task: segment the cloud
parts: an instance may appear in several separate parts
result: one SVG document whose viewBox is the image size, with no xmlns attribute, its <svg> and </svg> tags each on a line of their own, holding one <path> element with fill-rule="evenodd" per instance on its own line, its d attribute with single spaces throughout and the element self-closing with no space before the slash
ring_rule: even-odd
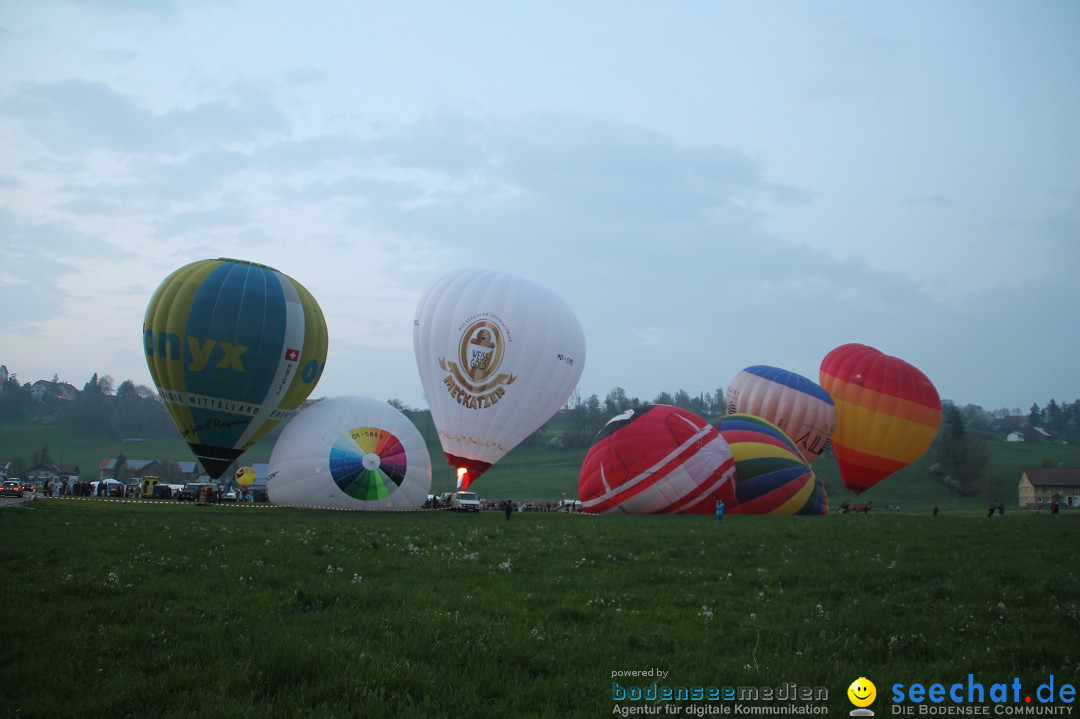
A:
<svg viewBox="0 0 1080 719">
<path fill-rule="evenodd" d="M 43 121 L 51 148 L 66 147 L 56 206 L 78 220 L 111 222 L 141 232 L 139 252 L 161 265 L 226 254 L 265 261 L 297 277 L 319 298 L 333 330 L 326 385 L 349 385 L 350 371 L 369 355 L 389 359 L 396 386 L 409 383 L 411 352 L 408 328 L 418 291 L 444 270 L 465 265 L 492 266 L 529 277 L 551 287 L 574 307 L 589 337 L 589 359 L 582 382 L 585 393 L 603 394 L 616 385 L 649 400 L 662 390 L 713 391 L 748 364 L 773 363 L 814 378 L 821 356 L 848 340 L 864 342 L 951 377 L 949 343 L 962 337 L 974 347 L 988 344 L 973 328 L 977 314 L 934 300 L 911 278 L 767 232 L 763 220 L 774 207 L 815 203 L 814 192 L 767 177 L 763 164 L 730 145 L 685 145 L 659 131 L 572 115 L 475 116 L 457 112 L 433 112 L 413 121 L 291 139 L 282 110 L 252 88 L 240 89 L 227 101 L 206 101 L 189 110 L 154 111 L 104 86 L 78 82 L 26 88 L 0 104 L 0 110 Z M 138 141 L 100 123 L 83 128 L 56 118 L 80 91 L 90 107 L 146 134 Z M 24 246 L 32 248 L 67 232 L 69 244 L 101 243 L 105 233 L 15 221 Z M 1074 206 L 1046 219 L 1040 230 L 1066 253 L 1075 252 L 1077 216 Z M 60 311 L 63 295 L 29 300 L 41 320 Z M 253 130 L 243 141 L 223 126 L 231 117 Z M 110 163 L 73 161 L 93 149 L 104 151 Z M 28 249 L 23 262 L 43 268 L 52 259 Z M 970 387 L 944 385 L 943 393 L 965 402 Z M 928 194 L 913 202 L 945 207 L 944 199 Z M 923 355 L 904 349 L 939 343 Z"/>
<path fill-rule="evenodd" d="M 927 195 L 923 196 L 909 197 L 904 202 L 909 205 L 933 207 L 950 208 L 956 204 L 951 198 L 939 195 Z"/>
<path fill-rule="evenodd" d="M 158 225 L 156 231 L 159 238 L 172 238 L 183 235 L 200 235 L 217 228 L 233 228 L 245 226 L 249 222 L 249 217 L 245 210 L 239 207 L 228 206 L 203 209 L 195 211 L 170 213 Z"/>
<path fill-rule="evenodd" d="M 34 323 L 45 321 L 60 314 L 69 295 L 63 284 L 64 279 L 78 274 L 80 261 L 106 254 L 111 250 L 98 240 L 64 224 L 21 222 L 5 210 L 0 209 L 0 236 L 4 237 L 5 245 L 0 273 L 0 330 L 29 331 Z"/>
<path fill-rule="evenodd" d="M 321 69 L 309 67 L 302 67 L 289 70 L 285 76 L 285 83 L 292 86 L 304 86 L 317 84 L 322 82 L 327 78 L 327 73 Z"/>
<path fill-rule="evenodd" d="M 1048 253 L 1052 259 L 1055 273 L 1061 274 L 1068 278 L 1075 284 L 1077 268 L 1080 268 L 1080 195 L 1073 197 L 1070 202 L 1051 211 L 1038 223 L 1034 230 L 1036 237 L 1046 242 L 1049 249 Z"/>
<path fill-rule="evenodd" d="M 250 164 L 246 153 L 219 148 L 210 148 L 182 156 L 137 156 L 133 158 L 117 155 L 113 170 L 92 170 L 85 168 L 73 174 L 74 179 L 56 186 L 56 194 L 71 197 L 68 201 L 58 204 L 56 208 L 75 213 L 93 214 L 123 212 L 131 214 L 142 212 L 162 213 L 183 203 L 218 201 L 230 178 L 243 171 Z"/>
<path fill-rule="evenodd" d="M 33 128 L 35 136 L 51 150 L 60 153 L 76 153 L 100 150 L 133 153 L 171 153 L 227 143 L 245 143 L 272 133 L 281 133 L 289 127 L 285 115 L 258 92 L 243 86 L 233 87 L 230 98 L 207 100 L 188 108 L 173 108 L 163 112 L 156 112 L 142 105 L 137 98 L 119 93 L 103 83 L 74 79 L 50 83 L 25 83 L 14 94 L 0 101 L 0 111 Z"/>
<path fill-rule="evenodd" d="M 108 64 L 122 65 L 133 61 L 140 57 L 138 53 L 130 50 L 108 49 L 103 49 L 96 53 L 96 56 L 104 62 Z"/>
<path fill-rule="evenodd" d="M 741 153 L 727 147 L 682 147 L 666 135 L 633 127 L 572 117 L 532 116 L 515 118 L 473 117 L 450 113 L 426 116 L 416 123 L 400 126 L 376 137 L 350 143 L 352 173 L 339 178 L 321 178 L 304 189 L 306 197 L 353 196 L 357 202 L 352 213 L 355 222 L 400 229 L 413 236 L 433 232 L 455 246 L 472 246 L 486 251 L 511 240 L 567 248 L 584 242 L 616 252 L 645 251 L 663 244 L 713 244 L 728 231 L 741 234 L 763 203 L 807 201 L 804 190 L 763 180 L 761 167 Z"/>
</svg>

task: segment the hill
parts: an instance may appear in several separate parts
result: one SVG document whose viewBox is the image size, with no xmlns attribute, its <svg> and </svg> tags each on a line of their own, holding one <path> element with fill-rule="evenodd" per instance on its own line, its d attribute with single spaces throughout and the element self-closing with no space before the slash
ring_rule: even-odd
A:
<svg viewBox="0 0 1080 719">
<path fill-rule="evenodd" d="M 1001 501 L 1012 507 L 1017 499 L 1017 483 L 1023 468 L 1054 465 L 1080 466 L 1080 446 L 1013 443 L 992 440 L 988 445 L 990 456 L 989 490 L 976 497 L 957 497 L 929 472 L 930 460 L 926 457 L 861 495 L 859 501 L 872 501 L 877 508 L 896 503 L 906 510 L 925 510 L 936 504 L 944 508 L 983 507 L 988 500 Z M 96 479 L 100 460 L 114 458 L 121 454 L 130 459 L 165 459 L 190 462 L 193 454 L 179 436 L 131 442 L 89 433 L 81 433 L 61 423 L 43 424 L 11 419 L 0 421 L 0 459 L 26 458 L 46 445 L 56 463 L 78 465 L 84 477 Z M 487 472 L 472 487 L 483 496 L 495 499 L 554 500 L 577 496 L 578 473 L 587 449 L 572 450 L 551 448 L 540 442 L 531 442 L 514 449 Z M 835 460 L 825 455 L 813 467 L 824 480 L 833 510 L 845 499 L 855 499 L 855 495 L 843 488 Z M 432 492 L 453 491 L 455 472 L 444 460 L 441 448 L 427 433 L 433 466 Z M 243 463 L 268 462 L 275 442 L 272 435 L 240 457 Z"/>
</svg>

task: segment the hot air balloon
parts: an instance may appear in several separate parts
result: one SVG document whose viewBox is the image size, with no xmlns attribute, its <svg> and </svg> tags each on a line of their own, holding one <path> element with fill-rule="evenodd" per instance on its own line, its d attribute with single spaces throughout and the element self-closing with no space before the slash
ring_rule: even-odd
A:
<svg viewBox="0 0 1080 719">
<path fill-rule="evenodd" d="M 147 307 L 143 327 L 143 345 L 150 373 L 161 397 L 184 438 L 210 476 L 218 479 L 235 459 L 281 421 L 289 417 L 312 392 L 323 371 L 327 350 L 327 330 L 321 309 L 308 291 L 295 280 L 272 268 L 238 259 L 199 260 L 174 271 L 156 290 Z"/>
<path fill-rule="evenodd" d="M 822 515 L 827 513 L 826 491 L 822 480 L 817 477 L 797 445 L 776 425 L 758 416 L 737 413 L 726 416 L 714 424 L 731 449 L 735 465 L 735 504 L 729 511 L 734 514 Z"/>
<path fill-rule="evenodd" d="M 244 466 L 236 470 L 234 477 L 237 485 L 243 488 L 249 488 L 257 481 L 257 474 L 252 466 Z"/>
<path fill-rule="evenodd" d="M 420 508 L 427 499 L 431 484 L 431 459 L 422 435 L 408 417 L 391 405 L 368 397 L 337 397 L 322 400 L 299 413 L 283 430 L 272 449 L 267 480 L 268 496 L 271 503 L 298 506 L 374 511 L 412 510 Z"/>
<path fill-rule="evenodd" d="M 834 399 L 837 412 L 837 425 L 832 440 L 844 485 L 859 494 L 922 456 L 933 443 L 941 418 L 941 402 L 934 386 L 923 373 L 903 360 L 862 344 L 846 344 L 828 352 L 820 367 L 820 383 Z"/>
<path fill-rule="evenodd" d="M 732 380 L 727 389 L 726 400 L 728 414 L 750 414 L 766 419 L 781 429 L 796 443 L 803 454 L 811 463 L 817 460 L 833 433 L 836 422 L 836 413 L 833 400 L 821 386 L 803 376 L 781 368 L 764 365 L 754 365 L 741 370 Z"/>
<path fill-rule="evenodd" d="M 417 306 L 414 322 L 414 350 L 423 388 L 448 463 L 459 471 L 459 487 L 466 488 L 500 458 L 544 424 L 562 406 L 576 386 L 585 363 L 585 339 L 580 325 L 571 308 L 550 290 L 531 281 L 502 272 L 482 269 L 461 269 L 441 277 L 424 295 Z"/>
<path fill-rule="evenodd" d="M 607 423 L 586 455 L 580 472 L 578 490 L 584 513 L 713 513 L 718 500 L 730 507 L 735 499 L 735 466 L 730 448 L 718 431 L 703 419 L 690 411 L 667 405 L 645 405 L 616 416 Z"/>
</svg>

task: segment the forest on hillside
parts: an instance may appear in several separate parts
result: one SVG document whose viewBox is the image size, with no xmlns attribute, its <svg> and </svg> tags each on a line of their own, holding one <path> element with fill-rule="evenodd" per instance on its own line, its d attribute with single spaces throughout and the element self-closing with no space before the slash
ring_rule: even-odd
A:
<svg viewBox="0 0 1080 719">
<path fill-rule="evenodd" d="M 117 385 L 110 376 L 94 373 L 78 391 L 66 393 L 58 390 L 34 393 L 31 383 L 20 384 L 16 375 L 9 375 L 0 387 L 0 418 L 25 420 L 37 423 L 61 422 L 81 432 L 102 434 L 111 438 L 169 436 L 176 430 L 155 389 L 126 380 Z M 682 389 L 646 399 L 630 396 L 622 387 L 615 387 L 602 399 L 595 394 L 584 398 L 577 390 L 572 394 L 561 411 L 540 434 L 549 439 L 556 431 L 564 448 L 588 446 L 596 433 L 611 417 L 645 404 L 667 404 L 687 409 L 707 419 L 717 418 L 726 412 L 723 388 L 693 395 Z M 1073 444 L 1080 443 L 1080 400 L 1062 403 L 1050 398 L 1043 406 L 1033 403 L 1025 416 L 1006 409 L 987 410 L 977 405 L 956 406 L 947 400 L 943 402 L 946 414 L 954 407 L 966 431 L 986 439 L 1003 439 L 1011 431 L 1037 427 L 1044 430 L 1043 438 Z M 409 415 L 423 432 L 431 426 L 430 413 L 390 398 L 389 403 Z M 55 379 L 47 385 L 72 387 Z"/>
<path fill-rule="evenodd" d="M 171 437 L 178 431 L 155 390 L 128 380 L 116 385 L 111 377 L 94 373 L 80 390 L 54 379 L 51 383 L 20 384 L 15 374 L 8 377 L 0 392 L 0 419 L 45 424 L 58 423 L 82 434 L 91 434 L 112 439 Z M 931 452 L 938 477 L 964 495 L 973 494 L 986 472 L 988 440 L 1003 440 L 1012 431 L 1027 431 L 1028 440 L 1080 444 L 1080 400 L 1060 404 L 1052 398 L 1043 407 L 1034 402 L 1026 416 L 1005 410 L 988 411 L 977 405 L 958 406 L 944 400 L 941 426 Z M 712 421 L 726 414 L 724 389 L 692 395 L 685 391 L 663 392 L 647 401 L 631 396 L 622 387 L 614 387 L 602 400 L 596 393 L 584 399 L 576 390 L 561 409 L 545 426 L 522 443 L 523 447 L 537 449 L 548 447 L 583 450 L 592 444 L 598 432 L 612 417 L 647 404 L 669 404 L 686 409 Z M 430 443 L 439 442 L 429 410 L 410 407 L 392 398 L 388 403 L 405 413 Z M 269 439 L 282 430 L 278 426 Z"/>
</svg>

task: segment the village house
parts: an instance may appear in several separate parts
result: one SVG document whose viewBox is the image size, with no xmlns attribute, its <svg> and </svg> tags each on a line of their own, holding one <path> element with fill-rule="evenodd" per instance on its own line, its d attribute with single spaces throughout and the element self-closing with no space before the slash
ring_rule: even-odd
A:
<svg viewBox="0 0 1080 719">
<path fill-rule="evenodd" d="M 60 399 L 71 400 L 75 399 L 80 393 L 78 389 L 69 383 L 65 382 L 54 382 L 46 380 L 38 380 L 31 386 L 30 393 L 36 401 L 41 401 L 44 397 L 48 396 Z"/>
<path fill-rule="evenodd" d="M 1018 487 L 1020 507 L 1033 507 L 1040 504 L 1045 507 L 1056 501 L 1062 506 L 1080 507 L 1080 467 L 1042 467 L 1023 469 Z"/>
<path fill-rule="evenodd" d="M 41 463 L 27 469 L 26 479 L 36 484 L 40 487 L 47 481 L 54 483 L 58 480 L 66 484 L 73 484 L 80 481 L 81 471 L 77 465 L 58 465 L 51 463 Z"/>
</svg>

